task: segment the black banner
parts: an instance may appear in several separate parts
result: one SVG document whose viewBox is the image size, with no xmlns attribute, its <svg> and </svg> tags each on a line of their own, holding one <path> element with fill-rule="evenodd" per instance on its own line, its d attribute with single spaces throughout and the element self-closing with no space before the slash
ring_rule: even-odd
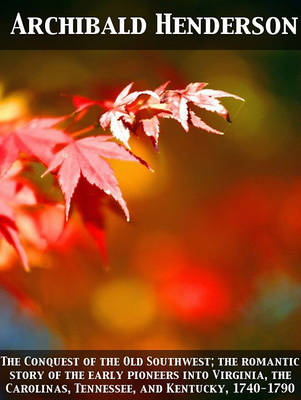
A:
<svg viewBox="0 0 301 400">
<path fill-rule="evenodd" d="M 192 4 L 176 1 L 164 6 L 161 1 L 144 2 L 128 1 L 100 2 L 88 3 L 81 0 L 70 2 L 38 2 L 34 1 L 24 2 L 3 2 L 0 19 L 0 49 L 28 49 L 32 50 L 55 49 L 110 49 L 114 50 L 139 49 L 260 49 L 300 49 L 300 2 L 293 0 L 282 2 L 260 1 L 246 2 L 191 2 Z"/>
<path fill-rule="evenodd" d="M 50 398 L 63 399 L 107 398 L 142 399 L 180 399 L 223 399 L 227 398 L 244 399 L 262 398 L 267 399 L 297 399 L 301 397 L 300 364 L 301 351 L 209 351 L 192 351 L 27 351 L 0 351 L 0 398 L 9 400 L 22 399 L 46 399 Z"/>
</svg>

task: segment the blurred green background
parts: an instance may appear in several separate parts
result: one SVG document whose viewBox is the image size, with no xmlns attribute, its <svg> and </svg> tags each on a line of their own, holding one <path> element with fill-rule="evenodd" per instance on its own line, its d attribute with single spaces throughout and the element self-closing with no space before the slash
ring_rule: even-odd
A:
<svg viewBox="0 0 301 400">
<path fill-rule="evenodd" d="M 25 273 L 8 248 L 1 244 L 0 257 L 2 293 L 0 311 L 1 324 L 0 347 L 7 348 L 41 347 L 124 349 L 273 349 L 300 349 L 301 253 L 301 219 L 300 52 L 284 51 L 56 51 L 33 52 L 2 51 L 0 68 L 1 80 L 0 120 L 35 115 L 62 115 L 73 110 L 71 96 L 77 94 L 97 99 L 112 98 L 128 83 L 134 81 L 137 89 L 153 89 L 167 80 L 171 80 L 170 88 L 182 88 L 191 82 L 208 82 L 210 88 L 224 90 L 245 98 L 245 105 L 227 98 L 223 102 L 230 110 L 232 125 L 213 115 L 202 114 L 210 124 L 225 132 L 224 136 L 214 136 L 193 128 L 187 135 L 174 121 L 162 121 L 158 154 L 147 140 L 136 141 L 135 148 L 137 154 L 147 159 L 156 172 L 152 174 L 138 166 L 115 162 L 114 167 L 133 220 L 128 225 L 121 216 L 107 210 L 109 265 L 106 269 L 93 242 L 84 232 L 71 229 L 78 222 L 70 222 L 69 236 L 60 243 L 60 247 L 43 254 L 29 248 L 32 273 Z M 29 302 L 36 307 L 26 307 Z"/>
</svg>

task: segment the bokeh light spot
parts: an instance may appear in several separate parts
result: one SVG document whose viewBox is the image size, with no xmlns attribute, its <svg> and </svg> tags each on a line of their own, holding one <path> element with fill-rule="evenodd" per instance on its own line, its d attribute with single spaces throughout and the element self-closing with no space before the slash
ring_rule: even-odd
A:
<svg viewBox="0 0 301 400">
<path fill-rule="evenodd" d="M 226 287 L 217 274 L 209 271 L 191 267 L 181 270 L 175 271 L 174 275 L 164 282 L 161 286 L 161 294 L 163 302 L 173 315 L 187 322 L 198 322 L 214 320 L 222 319 L 228 316 L 230 310 L 228 293 Z"/>
<path fill-rule="evenodd" d="M 127 278 L 125 279 L 116 279 L 108 282 L 100 286 L 94 295 L 92 309 L 96 320 L 107 329 L 128 334 L 133 334 L 147 327 L 151 322 L 155 315 L 155 299 L 151 289 L 142 282 L 134 279 Z"/>
</svg>

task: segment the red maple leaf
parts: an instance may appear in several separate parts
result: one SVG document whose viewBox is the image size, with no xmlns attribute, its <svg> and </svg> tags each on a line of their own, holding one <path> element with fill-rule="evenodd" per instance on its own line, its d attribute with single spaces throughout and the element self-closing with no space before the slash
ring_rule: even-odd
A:
<svg viewBox="0 0 301 400">
<path fill-rule="evenodd" d="M 92 237 L 95 241 L 97 245 L 101 255 L 104 262 L 107 263 L 108 259 L 107 258 L 106 237 L 105 230 L 105 219 L 103 209 L 105 193 L 99 190 L 97 186 L 93 185 L 90 185 L 88 181 L 81 177 L 78 184 L 78 189 L 75 194 L 74 199 L 75 203 L 80 214 L 83 222 L 87 230 Z"/>
<path fill-rule="evenodd" d="M 81 120 L 86 114 L 90 108 L 94 106 L 98 106 L 100 108 L 104 108 L 103 103 L 103 102 L 91 99 L 90 98 L 78 95 L 76 95 L 72 97 L 72 101 L 75 107 L 75 110 L 73 114 L 76 114 L 74 120 L 77 121 Z"/>
<path fill-rule="evenodd" d="M 168 104 L 172 116 L 166 115 L 166 117 L 171 117 L 177 120 L 181 124 L 185 131 L 189 131 L 189 123 L 197 127 L 213 133 L 223 133 L 214 129 L 209 126 L 189 108 L 190 103 L 198 107 L 209 111 L 218 113 L 228 121 L 230 121 L 228 110 L 219 102 L 218 98 L 229 97 L 244 101 L 241 97 L 226 92 L 203 88 L 208 84 L 199 82 L 188 84 L 184 90 L 168 90 L 162 93 L 162 101 Z"/>
<path fill-rule="evenodd" d="M 61 150 L 55 154 L 49 165 L 47 170 L 44 174 L 58 170 L 57 174 L 59 183 L 65 197 L 66 207 L 66 218 L 68 218 L 72 196 L 79 182 L 81 176 L 85 178 L 91 185 L 95 185 L 102 190 L 108 195 L 110 195 L 119 203 L 129 221 L 129 213 L 125 202 L 123 198 L 113 171 L 108 163 L 103 158 L 119 159 L 120 160 L 140 162 L 147 165 L 144 161 L 137 157 L 121 146 L 111 141 L 112 136 L 91 136 L 86 138 L 78 140 L 69 139 L 69 143 Z"/>
<path fill-rule="evenodd" d="M 146 99 L 145 103 L 141 105 L 135 116 L 137 129 L 142 128 L 143 133 L 151 138 L 156 149 L 158 148 L 158 142 L 160 130 L 160 122 L 159 117 L 167 117 L 171 112 L 166 104 L 161 101 L 161 97 L 169 83 L 169 81 L 154 90 L 154 93 L 158 95 L 158 98 L 150 96 Z"/>
<path fill-rule="evenodd" d="M 22 231 L 22 235 L 37 248 L 44 249 L 49 246 L 55 246 L 65 226 L 63 205 L 55 203 L 40 204 L 42 197 L 37 195 L 40 201 L 28 216 L 27 210 L 21 210 L 21 206 L 37 204 L 36 193 L 30 185 L 13 174 L 14 168 L 10 169 L 21 153 L 26 153 L 26 160 L 37 160 L 48 167 L 46 173 L 51 172 L 55 174 L 65 197 L 65 212 L 67 220 L 70 212 L 71 201 L 75 204 L 85 226 L 95 240 L 104 258 L 106 258 L 105 245 L 103 205 L 109 194 L 111 203 L 119 209 L 118 202 L 129 221 L 129 213 L 113 171 L 106 159 L 116 159 L 139 162 L 147 166 L 145 162 L 127 150 L 130 135 L 142 133 L 150 137 L 157 148 L 160 130 L 160 118 L 173 118 L 181 124 L 185 131 L 189 131 L 189 125 L 214 133 L 222 133 L 206 124 L 190 107 L 194 106 L 218 114 L 230 122 L 229 113 L 218 99 L 228 97 L 243 100 L 239 97 L 223 91 L 205 89 L 206 83 L 191 83 L 182 90 L 166 90 L 168 82 L 153 91 L 149 90 L 131 92 L 132 83 L 125 87 L 114 101 L 100 101 L 74 95 L 73 100 L 77 115 L 73 114 L 63 118 L 36 118 L 26 124 L 0 124 L 0 236 L 5 238 L 18 252 L 26 269 L 28 264 L 24 250 L 20 241 L 14 214 L 19 211 L 17 221 Z M 103 129 L 109 128 L 114 136 L 88 136 L 97 125 L 88 125 L 86 120 L 81 121 L 82 129 L 78 129 L 77 121 L 94 105 L 106 111 L 100 116 L 99 123 Z M 55 126 L 69 117 L 73 119 L 66 129 L 69 135 Z M 111 141 L 113 137 L 122 142 L 123 146 Z M 26 228 L 25 224 L 36 227 L 32 230 Z"/>
<path fill-rule="evenodd" d="M 77 95 L 74 95 L 72 99 L 73 103 L 76 108 L 75 112 L 80 112 L 95 105 L 97 105 L 101 107 L 101 102 L 97 101 L 98 100 L 93 100 L 89 98 Z"/>
<path fill-rule="evenodd" d="M 129 84 L 118 96 L 114 102 L 110 101 L 97 101 L 86 97 L 78 96 L 73 96 L 73 103 L 76 108 L 75 112 L 82 116 L 90 108 L 95 105 L 108 110 L 100 116 L 100 123 L 103 129 L 109 128 L 115 137 L 128 147 L 128 142 L 131 132 L 136 133 L 141 126 L 142 132 L 153 139 L 155 146 L 158 144 L 159 132 L 159 121 L 158 116 L 163 113 L 170 113 L 168 106 L 160 102 L 160 95 L 162 94 L 169 82 L 167 82 L 153 91 L 138 91 L 130 93 L 133 83 Z"/>
<path fill-rule="evenodd" d="M 151 97 L 155 98 L 159 103 L 159 96 L 154 92 L 149 90 L 141 91 L 137 91 L 130 93 L 133 83 L 131 83 L 122 90 L 113 103 L 108 102 L 104 103 L 108 109 L 100 118 L 100 124 L 104 130 L 109 127 L 114 137 L 121 141 L 126 147 L 130 147 L 128 143 L 130 136 L 130 131 L 134 129 L 136 113 L 141 109 L 145 102 L 145 99 Z"/>
<path fill-rule="evenodd" d="M 66 142 L 69 140 L 68 136 L 58 129 L 53 127 L 64 119 L 62 118 L 37 118 L 24 125 L 16 128 L 6 135 L 1 137 L 0 146 L 0 175 L 4 175 L 18 157 L 20 152 L 23 152 L 36 158 L 44 164 L 47 165 L 50 161 L 53 155 L 53 148 L 58 144 Z"/>
<path fill-rule="evenodd" d="M 0 180 L 0 236 L 4 237 L 5 240 L 13 246 L 19 255 L 25 268 L 28 269 L 28 263 L 26 254 L 19 238 L 19 234 L 14 215 L 13 208 L 17 206 L 30 205 L 36 204 L 36 198 L 33 190 L 23 182 L 10 177 Z"/>
</svg>

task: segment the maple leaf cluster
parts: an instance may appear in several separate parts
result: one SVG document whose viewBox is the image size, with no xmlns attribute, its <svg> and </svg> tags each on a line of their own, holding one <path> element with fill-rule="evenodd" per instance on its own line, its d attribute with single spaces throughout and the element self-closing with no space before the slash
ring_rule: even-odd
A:
<svg viewBox="0 0 301 400">
<path fill-rule="evenodd" d="M 20 239 L 16 216 L 19 212 L 28 214 L 39 231 L 39 235 L 49 242 L 54 240 L 38 217 L 41 213 L 37 214 L 34 209 L 43 207 L 47 211 L 57 207 L 58 203 L 42 196 L 30 180 L 24 178 L 22 171 L 33 161 L 41 163 L 46 169 L 42 177 L 49 173 L 53 175 L 65 198 L 65 219 L 68 220 L 72 202 L 78 210 L 86 226 L 104 254 L 104 220 L 101 206 L 105 196 L 111 196 L 120 206 L 129 221 L 129 212 L 113 171 L 107 160 L 112 159 L 137 162 L 151 169 L 146 162 L 130 151 L 130 137 L 144 134 L 150 137 L 156 149 L 158 148 L 161 118 L 170 118 L 178 121 L 186 132 L 193 126 L 212 133 L 223 134 L 210 126 L 193 111 L 193 106 L 218 114 L 230 122 L 229 113 L 219 100 L 224 97 L 241 98 L 223 91 L 206 89 L 206 83 L 191 83 L 183 90 L 167 90 L 168 82 L 154 90 L 132 91 L 132 83 L 125 87 L 114 101 L 104 100 L 94 100 L 80 96 L 72 97 L 75 110 L 72 114 L 58 118 L 47 118 L 39 117 L 25 123 L 19 123 L 14 126 L 3 124 L 0 130 L 0 235 L 15 248 L 20 257 L 25 268 L 28 269 L 28 261 Z M 72 120 L 72 125 L 80 123 L 91 107 L 98 107 L 100 111 L 99 119 L 96 124 L 86 126 L 80 130 L 70 132 L 68 121 Z M 111 135 L 105 133 L 110 129 Z M 60 237 L 56 231 L 55 238 Z M 48 220 L 44 215 L 43 221 Z M 96 134 L 90 134 L 96 130 Z M 18 167 L 16 172 L 16 162 Z"/>
</svg>

